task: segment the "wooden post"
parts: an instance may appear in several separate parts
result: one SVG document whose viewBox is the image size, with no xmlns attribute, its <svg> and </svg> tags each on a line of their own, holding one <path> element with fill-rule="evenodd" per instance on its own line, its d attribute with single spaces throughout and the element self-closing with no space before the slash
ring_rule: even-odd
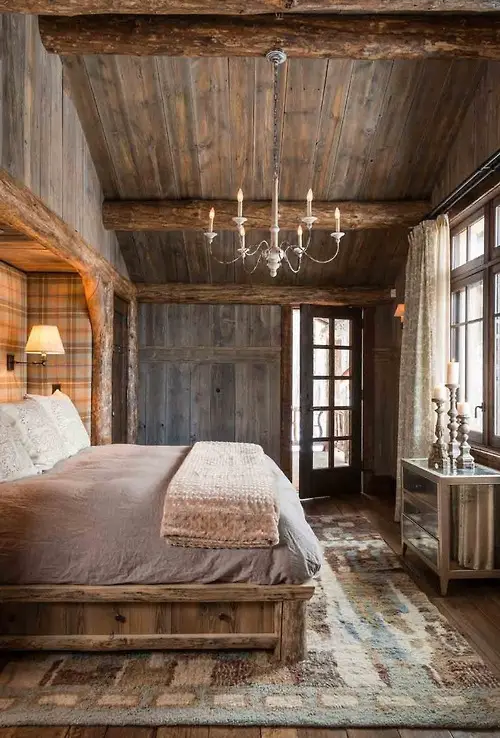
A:
<svg viewBox="0 0 500 738">
<path fill-rule="evenodd" d="M 137 300 L 133 298 L 129 304 L 129 317 L 128 325 L 129 329 L 128 350 L 128 367 L 127 412 L 127 442 L 132 444 L 137 442 L 138 416 L 138 331 L 137 333 L 138 322 Z"/>
<path fill-rule="evenodd" d="M 92 378 L 92 443 L 97 446 L 112 443 L 112 377 L 114 294 L 111 282 L 104 282 L 100 278 L 84 276 L 83 281 L 93 335 Z"/>
<path fill-rule="evenodd" d="M 284 600 L 282 604 L 281 645 L 280 660 L 285 663 L 294 663 L 305 658 L 307 654 L 306 639 L 306 601 L 302 600 Z"/>
<path fill-rule="evenodd" d="M 292 455 L 291 440 L 292 418 L 292 345 L 293 341 L 292 330 L 292 308 L 284 305 L 281 309 L 281 420 L 280 443 L 280 465 L 284 474 L 292 481 Z"/>
</svg>

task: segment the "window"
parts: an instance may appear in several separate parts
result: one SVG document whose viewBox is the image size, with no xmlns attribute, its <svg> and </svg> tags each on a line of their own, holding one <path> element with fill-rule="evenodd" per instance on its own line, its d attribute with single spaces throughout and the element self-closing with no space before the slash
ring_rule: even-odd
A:
<svg viewBox="0 0 500 738">
<path fill-rule="evenodd" d="M 463 396 L 471 405 L 470 440 L 487 446 L 500 448 L 500 197 L 489 201 L 453 226 L 451 233 L 451 356 L 460 363 L 460 384 Z"/>
</svg>

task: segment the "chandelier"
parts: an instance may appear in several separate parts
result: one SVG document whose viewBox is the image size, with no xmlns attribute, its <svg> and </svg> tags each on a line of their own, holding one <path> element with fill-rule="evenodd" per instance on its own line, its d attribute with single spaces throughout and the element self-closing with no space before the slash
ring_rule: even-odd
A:
<svg viewBox="0 0 500 738">
<path fill-rule="evenodd" d="M 237 194 L 237 216 L 233 218 L 238 236 L 238 245 L 235 258 L 226 261 L 218 258 L 212 251 L 212 245 L 217 234 L 214 230 L 215 211 L 212 206 L 209 215 L 209 230 L 204 233 L 211 257 L 220 264 L 232 264 L 241 261 L 246 272 L 252 274 L 264 258 L 272 278 L 276 276 L 283 261 L 294 274 L 298 273 L 305 257 L 318 264 L 328 264 L 338 256 L 341 238 L 345 235 L 340 228 L 340 210 L 335 208 L 335 231 L 330 234 L 336 243 L 333 255 L 325 260 L 314 258 L 309 252 L 311 242 L 313 225 L 317 220 L 312 211 L 313 192 L 310 188 L 307 194 L 305 215 L 301 220 L 307 230 L 307 235 L 305 240 L 302 224 L 298 224 L 296 244 L 286 240 L 279 242 L 279 200 L 280 152 L 278 132 L 279 120 L 279 68 L 286 60 L 286 54 L 281 50 L 269 51 L 266 57 L 273 64 L 273 175 L 272 208 L 270 231 L 270 240 L 264 240 L 254 246 L 247 246 L 246 239 L 245 224 L 248 220 L 243 215 L 243 193 L 240 188 Z"/>
</svg>

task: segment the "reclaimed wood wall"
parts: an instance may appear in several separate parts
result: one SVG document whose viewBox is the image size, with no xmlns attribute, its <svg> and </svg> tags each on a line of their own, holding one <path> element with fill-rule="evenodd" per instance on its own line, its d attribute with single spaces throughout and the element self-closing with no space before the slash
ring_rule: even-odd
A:
<svg viewBox="0 0 500 738">
<path fill-rule="evenodd" d="M 190 444 L 200 440 L 257 442 L 278 464 L 280 457 L 280 400 L 281 310 L 280 306 L 139 304 L 139 426 L 138 443 L 176 445 Z"/>
<path fill-rule="evenodd" d="M 115 234 L 103 228 L 101 213 L 102 191 L 80 122 L 63 75 L 63 67 L 58 56 L 48 54 L 41 44 L 36 17 L 7 13 L 0 15 L 0 166 L 25 185 L 98 251 L 126 277 L 127 271 Z"/>
<path fill-rule="evenodd" d="M 481 79 L 456 136 L 453 141 L 441 170 L 433 191 L 432 198 L 433 204 L 437 205 L 486 160 L 500 149 L 500 62 L 488 62 L 484 76 Z"/>
</svg>

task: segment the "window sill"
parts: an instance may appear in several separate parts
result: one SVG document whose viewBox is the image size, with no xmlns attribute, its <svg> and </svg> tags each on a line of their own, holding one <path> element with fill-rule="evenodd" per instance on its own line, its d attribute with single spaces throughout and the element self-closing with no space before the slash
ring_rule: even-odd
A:
<svg viewBox="0 0 500 738">
<path fill-rule="evenodd" d="M 500 470 L 500 449 L 493 449 L 493 448 L 471 443 L 471 449 L 474 457 L 481 463 L 496 469 Z"/>
</svg>

